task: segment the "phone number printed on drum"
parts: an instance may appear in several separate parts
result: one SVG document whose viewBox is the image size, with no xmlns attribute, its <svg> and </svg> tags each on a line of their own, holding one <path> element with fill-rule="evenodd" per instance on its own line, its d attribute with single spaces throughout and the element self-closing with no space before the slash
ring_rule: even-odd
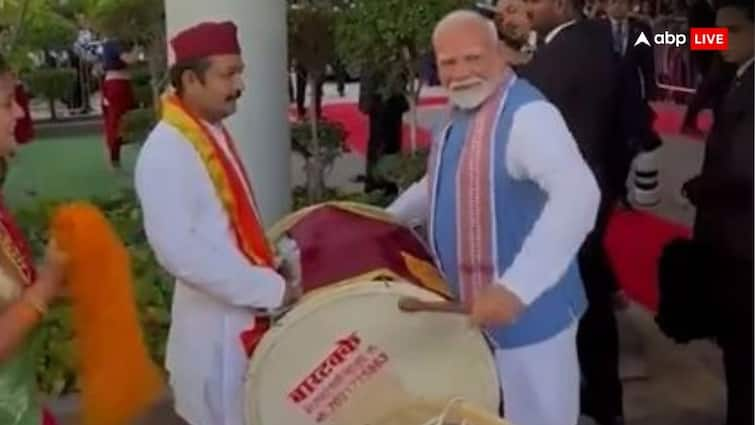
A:
<svg viewBox="0 0 755 425">
<path fill-rule="evenodd" d="M 300 408 L 307 414 L 314 417 L 316 422 L 320 423 L 326 420 L 341 407 L 347 403 L 353 392 L 384 367 L 389 360 L 388 356 L 384 351 L 373 345 L 368 345 L 365 350 L 360 350 L 362 341 L 356 332 L 345 338 L 337 341 L 335 349 L 308 375 L 289 392 L 288 399 Z"/>
</svg>

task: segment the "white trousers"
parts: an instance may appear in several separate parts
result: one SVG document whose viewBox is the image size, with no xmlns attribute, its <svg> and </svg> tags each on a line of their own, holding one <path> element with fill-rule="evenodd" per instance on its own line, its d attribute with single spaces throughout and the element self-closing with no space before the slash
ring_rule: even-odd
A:
<svg viewBox="0 0 755 425">
<path fill-rule="evenodd" d="M 540 343 L 511 349 L 497 349 L 495 354 L 499 378 L 503 393 L 505 419 L 513 425 L 577 425 L 580 413 L 580 375 L 576 344 L 576 334 L 579 320 L 575 320 L 568 328 L 551 338 Z"/>
</svg>

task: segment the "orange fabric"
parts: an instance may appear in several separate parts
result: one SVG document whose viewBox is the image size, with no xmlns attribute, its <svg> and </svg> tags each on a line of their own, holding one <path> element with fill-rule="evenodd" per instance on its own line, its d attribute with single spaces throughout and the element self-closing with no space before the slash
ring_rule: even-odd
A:
<svg viewBox="0 0 755 425">
<path fill-rule="evenodd" d="M 126 425 L 145 412 L 163 393 L 163 379 L 158 368 L 150 358 L 139 323 L 128 252 L 104 216 L 96 207 L 81 203 L 64 205 L 56 211 L 51 224 L 51 235 L 61 249 L 69 258 L 67 281 L 72 307 L 79 375 L 82 392 L 84 425 Z"/>
<path fill-rule="evenodd" d="M 273 251 L 265 235 L 256 207 L 253 193 L 248 193 L 242 179 L 249 181 L 245 173 L 241 177 L 234 169 L 233 164 L 207 128 L 185 108 L 180 99 L 174 95 L 169 95 L 164 98 L 162 108 L 163 120 L 180 131 L 186 140 L 192 144 L 204 163 L 217 194 L 229 217 L 239 247 L 246 257 L 255 265 L 273 267 L 274 263 Z M 230 135 L 223 129 L 230 146 L 233 158 L 243 170 Z M 251 192 L 251 184 L 246 184 Z"/>
</svg>

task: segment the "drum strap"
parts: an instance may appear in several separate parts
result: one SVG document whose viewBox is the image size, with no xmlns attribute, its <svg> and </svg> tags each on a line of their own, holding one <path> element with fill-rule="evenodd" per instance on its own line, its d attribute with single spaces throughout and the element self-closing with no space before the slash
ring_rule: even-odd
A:
<svg viewBox="0 0 755 425">
<path fill-rule="evenodd" d="M 270 317 L 256 316 L 254 322 L 254 327 L 241 333 L 241 342 L 248 357 L 251 357 L 255 349 L 267 331 L 270 329 L 272 320 Z"/>
</svg>

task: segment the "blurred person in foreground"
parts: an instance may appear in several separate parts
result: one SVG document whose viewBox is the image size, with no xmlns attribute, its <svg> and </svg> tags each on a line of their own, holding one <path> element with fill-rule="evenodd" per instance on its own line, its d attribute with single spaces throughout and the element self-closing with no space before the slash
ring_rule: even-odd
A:
<svg viewBox="0 0 755 425">
<path fill-rule="evenodd" d="M 685 184 L 683 190 L 688 199 L 697 207 L 693 238 L 706 252 L 706 277 L 712 285 L 719 302 L 712 310 L 715 316 L 709 319 L 715 323 L 714 335 L 723 352 L 727 391 L 727 425 L 749 425 L 755 423 L 753 416 L 753 357 L 753 284 L 753 160 L 754 150 L 753 125 L 753 0 L 727 0 L 718 8 L 716 25 L 729 30 L 729 48 L 721 53 L 724 60 L 737 66 L 737 71 L 716 111 L 713 127 L 706 143 L 705 156 L 701 174 Z"/>
<path fill-rule="evenodd" d="M 483 327 L 495 343 L 495 357 L 503 393 L 504 417 L 518 425 L 576 425 L 579 415 L 579 370 L 575 343 L 578 320 L 585 308 L 585 299 L 575 254 L 594 224 L 600 196 L 598 187 L 560 113 L 540 92 L 514 73 L 504 59 L 495 24 L 474 11 L 456 11 L 443 18 L 434 30 L 433 41 L 441 83 L 446 88 L 453 107 L 448 124 L 432 145 L 427 174 L 396 200 L 387 210 L 405 224 L 428 221 L 430 246 L 441 269 L 473 324 Z M 400 308 L 411 311 L 433 310 L 436 306 L 410 299 L 401 301 Z"/>
<path fill-rule="evenodd" d="M 57 298 L 64 281 L 65 258 L 52 243 L 48 249 L 47 256 L 40 268 L 36 269 L 29 245 L 5 205 L 0 199 L 0 393 L 2 400 L 0 404 L 0 425 L 51 425 L 55 423 L 51 416 L 42 410 L 40 398 L 36 386 L 37 357 L 35 339 L 35 332 L 46 314 L 48 305 Z M 18 119 L 22 117 L 23 112 L 15 100 L 16 78 L 5 61 L 0 57 L 0 156 L 5 157 L 11 154 L 15 148 L 14 131 Z"/>
</svg>

